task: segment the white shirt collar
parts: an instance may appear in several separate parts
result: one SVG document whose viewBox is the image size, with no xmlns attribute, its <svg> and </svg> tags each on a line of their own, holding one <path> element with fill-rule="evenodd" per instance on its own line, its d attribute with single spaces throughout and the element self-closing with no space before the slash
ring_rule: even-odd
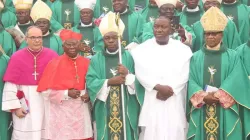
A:
<svg viewBox="0 0 250 140">
<path fill-rule="evenodd" d="M 86 25 L 84 23 L 80 22 L 81 23 L 81 27 L 89 27 L 93 25 L 92 21 L 90 24 Z"/>
<path fill-rule="evenodd" d="M 18 21 L 17 24 L 20 25 L 27 25 L 31 23 L 30 21 L 24 24 L 20 24 Z"/>
<path fill-rule="evenodd" d="M 187 6 L 186 10 L 189 12 L 196 12 L 200 10 L 199 6 L 197 6 L 197 7 L 193 9 L 189 9 Z"/>
<path fill-rule="evenodd" d="M 238 1 L 236 1 L 232 3 L 228 3 L 224 2 L 223 4 L 228 5 L 232 5 L 236 3 Z"/>
<path fill-rule="evenodd" d="M 124 12 L 120 13 L 121 15 L 127 13 L 128 12 L 128 8 L 126 8 L 126 10 Z"/>
<path fill-rule="evenodd" d="M 42 36 L 48 36 L 50 33 L 50 31 L 47 32 L 47 33 Z"/>
<path fill-rule="evenodd" d="M 119 49 L 116 50 L 118 51 L 113 52 L 109 52 L 106 48 L 106 52 L 109 54 L 114 55 L 118 53 Z"/>
</svg>

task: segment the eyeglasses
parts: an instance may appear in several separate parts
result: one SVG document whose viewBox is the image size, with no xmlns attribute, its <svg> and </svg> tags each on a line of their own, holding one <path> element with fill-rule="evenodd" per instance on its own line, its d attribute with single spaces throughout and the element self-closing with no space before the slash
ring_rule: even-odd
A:
<svg viewBox="0 0 250 140">
<path fill-rule="evenodd" d="M 41 40 L 42 38 L 42 36 L 31 36 L 26 38 L 30 38 L 32 40 L 38 40 L 36 39 Z"/>
</svg>

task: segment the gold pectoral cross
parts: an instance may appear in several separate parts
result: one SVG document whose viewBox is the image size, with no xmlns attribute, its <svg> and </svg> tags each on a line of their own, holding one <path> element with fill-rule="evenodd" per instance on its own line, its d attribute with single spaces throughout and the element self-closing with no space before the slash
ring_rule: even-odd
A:
<svg viewBox="0 0 250 140">
<path fill-rule="evenodd" d="M 208 71 L 210 74 L 210 79 L 209 84 L 213 84 L 214 86 L 214 75 L 217 71 L 218 70 L 214 69 L 214 66 L 210 66 L 209 68 L 208 66 Z"/>
</svg>

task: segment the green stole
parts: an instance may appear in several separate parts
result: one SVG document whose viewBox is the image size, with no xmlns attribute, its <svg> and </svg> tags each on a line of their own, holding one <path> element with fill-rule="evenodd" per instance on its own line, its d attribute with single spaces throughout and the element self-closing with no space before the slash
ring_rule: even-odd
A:
<svg viewBox="0 0 250 140">
<path fill-rule="evenodd" d="M 125 29 L 123 33 L 122 44 L 123 46 L 127 46 L 130 42 L 129 37 L 129 30 L 130 32 L 129 23 L 129 17 L 131 13 L 132 15 L 132 12 L 128 10 L 126 13 L 120 15 L 120 17 L 123 22 L 125 26 Z"/>
<path fill-rule="evenodd" d="M 208 85 L 219 88 L 221 84 L 221 53 L 225 51 L 225 50 L 222 46 L 219 51 L 209 50 L 205 48 L 203 48 L 204 54 L 205 52 L 204 58 L 204 62 L 203 81 L 203 89 L 205 89 L 205 86 Z M 203 109 L 207 111 L 204 111 L 204 132 L 204 136 L 203 140 L 224 140 L 223 133 L 223 129 L 221 133 L 220 125 L 221 126 L 223 126 L 223 121 L 220 121 L 220 118 L 222 114 L 223 116 L 223 111 L 221 110 L 221 106 L 218 104 L 215 104 L 211 105 L 204 105 Z M 215 70 L 215 74 L 213 75 L 209 72 L 209 68 L 213 69 Z"/>
<path fill-rule="evenodd" d="M 122 104 L 121 87 L 119 86 L 110 86 L 109 96 L 108 97 L 106 103 L 107 108 L 107 112 L 108 130 L 107 128 L 108 138 L 111 140 L 116 140 L 123 139 L 124 135 L 123 130 L 123 118 L 122 116 L 123 112 L 122 108 Z M 106 80 L 118 75 L 116 75 L 110 71 L 112 70 L 116 70 L 119 62 L 119 53 L 113 55 L 109 54 L 104 51 L 105 58 L 105 62 Z"/>
<path fill-rule="evenodd" d="M 82 40 L 83 42 L 86 41 L 90 41 L 90 45 L 89 43 L 88 46 L 91 47 L 91 50 L 94 46 L 94 42 L 95 44 L 94 39 L 94 27 L 95 29 L 94 22 L 92 26 L 86 27 L 78 26 L 77 28 L 83 36 Z M 85 54 L 82 52 L 79 53 L 83 56 Z"/>
<path fill-rule="evenodd" d="M 203 15 L 203 11 L 201 9 L 199 5 L 199 10 L 194 12 L 191 12 L 187 11 L 187 7 L 185 7 L 182 14 L 184 14 L 180 17 L 181 19 L 179 20 L 183 23 L 181 24 L 187 25 L 191 27 L 195 22 L 199 21 L 202 15 Z"/>
<path fill-rule="evenodd" d="M 150 5 L 147 7 L 148 11 L 147 9 L 146 22 L 152 21 L 149 19 L 156 19 L 158 17 L 159 9 L 157 6 L 152 6 Z"/>
<path fill-rule="evenodd" d="M 61 0 L 62 2 L 61 17 L 62 17 L 61 19 L 61 23 L 64 28 L 69 29 L 73 27 L 74 25 L 74 21 L 75 11 L 74 13 L 75 7 L 74 9 L 75 5 L 75 1 L 74 3 L 75 0 Z M 65 14 L 66 10 L 69 10 L 70 12 L 71 13 L 67 16 L 66 12 Z"/>
<path fill-rule="evenodd" d="M 222 4 L 223 6 L 221 8 L 224 13 L 228 18 L 233 20 L 237 28 L 238 32 L 241 30 L 239 30 L 240 28 L 239 24 L 238 20 L 239 22 L 238 16 L 239 18 L 238 13 L 238 7 L 239 3 L 237 2 L 233 3 L 235 4 Z"/>
<path fill-rule="evenodd" d="M 0 138 L 3 140 L 11 140 L 12 130 L 12 126 L 11 128 L 10 125 L 10 123 L 12 119 L 12 114 L 8 112 L 5 112 L 1 110 L 0 113 Z M 6 70 L 9 59 L 9 57 L 7 55 L 3 54 L 0 52 L 0 80 L 1 78 L 0 85 L 0 99 L 2 102 L 2 95 L 3 95 L 2 93 L 4 85 L 4 82 L 2 81 L 4 74 Z M 2 108 L 2 104 L 0 104 L 0 108 Z M 9 130 L 9 126 L 10 128 Z"/>
<path fill-rule="evenodd" d="M 29 24 L 17 24 L 17 25 L 20 29 L 22 32 L 23 33 L 25 34 L 27 30 L 27 28 L 33 25 L 33 23 L 31 23 L 31 20 Z"/>
</svg>

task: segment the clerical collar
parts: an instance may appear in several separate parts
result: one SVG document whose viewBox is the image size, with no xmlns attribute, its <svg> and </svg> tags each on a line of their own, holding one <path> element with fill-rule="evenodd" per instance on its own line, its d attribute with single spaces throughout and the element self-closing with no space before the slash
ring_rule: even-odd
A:
<svg viewBox="0 0 250 140">
<path fill-rule="evenodd" d="M 77 56 L 73 58 L 69 57 L 68 55 L 64 53 L 65 57 L 66 56 L 71 60 L 75 61 L 79 56 L 79 54 L 77 54 Z"/>
<path fill-rule="evenodd" d="M 188 9 L 190 8 L 186 7 L 186 11 L 189 12 L 196 12 L 200 10 L 199 6 L 197 6 L 197 7 L 193 9 Z"/>
<path fill-rule="evenodd" d="M 92 21 L 90 24 L 86 25 L 84 23 L 80 22 L 80 26 L 83 27 L 89 27 L 93 25 Z"/>
<path fill-rule="evenodd" d="M 224 2 L 223 4 L 228 5 L 233 5 L 238 2 L 236 1 L 232 3 L 228 3 Z"/>
<path fill-rule="evenodd" d="M 30 21 L 24 24 L 20 24 L 19 22 L 16 24 L 21 25 L 28 25 L 32 22 Z"/>
<path fill-rule="evenodd" d="M 109 52 L 106 48 L 106 53 L 110 55 L 114 55 L 118 53 L 119 51 L 119 49 L 118 49 L 114 52 Z"/>
<path fill-rule="evenodd" d="M 48 36 L 50 33 L 50 31 L 47 32 L 47 33 L 42 36 Z"/>
<path fill-rule="evenodd" d="M 120 13 L 122 15 L 127 13 L 128 12 L 128 8 L 126 8 L 126 10 L 124 12 Z"/>
<path fill-rule="evenodd" d="M 208 46 L 204 45 L 201 50 L 205 53 L 208 54 L 219 54 L 224 52 L 228 49 L 222 44 L 224 43 L 220 43 L 219 46 L 219 50 L 211 49 L 210 49 L 206 47 Z M 216 47 L 218 47 L 217 45 Z"/>
</svg>

